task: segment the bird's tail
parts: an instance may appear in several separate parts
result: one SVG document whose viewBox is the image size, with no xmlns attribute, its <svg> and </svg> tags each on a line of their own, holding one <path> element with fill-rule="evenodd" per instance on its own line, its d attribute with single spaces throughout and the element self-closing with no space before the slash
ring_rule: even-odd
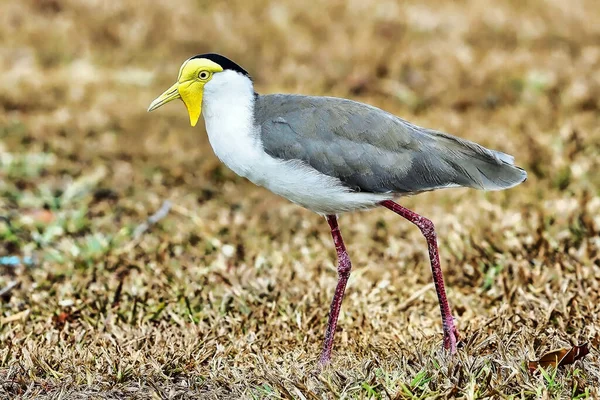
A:
<svg viewBox="0 0 600 400">
<path fill-rule="evenodd" d="M 486 190 L 501 190 L 511 188 L 521 183 L 527 179 L 527 172 L 523 169 L 514 165 L 514 157 L 498 151 L 490 150 L 478 144 L 436 131 L 437 142 L 444 147 L 444 151 L 438 154 L 444 154 L 444 161 L 452 167 L 455 171 L 456 184 L 463 186 Z"/>
</svg>

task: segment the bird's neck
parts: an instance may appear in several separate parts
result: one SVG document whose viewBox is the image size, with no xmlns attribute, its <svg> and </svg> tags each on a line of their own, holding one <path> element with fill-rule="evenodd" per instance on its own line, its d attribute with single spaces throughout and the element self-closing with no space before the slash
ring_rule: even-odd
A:
<svg viewBox="0 0 600 400">
<path fill-rule="evenodd" d="M 254 123 L 254 112 L 255 94 L 252 83 L 248 78 L 234 72 L 219 73 L 206 85 L 203 100 L 203 113 L 209 140 L 217 157 L 240 176 L 247 176 L 258 158 L 262 155 L 263 151 Z M 213 81 L 220 76 L 221 80 Z"/>
</svg>

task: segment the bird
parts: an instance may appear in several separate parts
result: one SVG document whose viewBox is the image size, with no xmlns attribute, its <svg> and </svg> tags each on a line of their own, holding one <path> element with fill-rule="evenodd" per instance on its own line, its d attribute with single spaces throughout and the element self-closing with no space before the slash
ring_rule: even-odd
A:
<svg viewBox="0 0 600 400">
<path fill-rule="evenodd" d="M 187 109 L 191 126 L 195 127 L 202 113 L 209 142 L 216 156 L 236 174 L 326 218 L 337 254 L 337 283 L 331 304 L 321 354 L 317 365 L 323 367 L 330 363 L 339 314 L 352 266 L 338 223 L 338 216 L 346 212 L 383 207 L 404 218 L 419 228 L 427 243 L 429 259 L 441 314 L 444 349 L 455 355 L 460 338 L 447 297 L 440 263 L 436 231 L 432 221 L 400 205 L 397 198 L 445 188 L 465 187 L 483 190 L 499 190 L 511 188 L 527 180 L 527 171 L 514 165 L 514 157 L 502 152 L 488 149 L 476 143 L 439 131 L 418 126 L 379 108 L 350 99 L 292 94 L 257 94 L 250 74 L 236 62 L 215 52 L 192 56 L 181 65 L 176 83 L 149 104 L 148 113 L 176 99 L 181 99 Z"/>
</svg>

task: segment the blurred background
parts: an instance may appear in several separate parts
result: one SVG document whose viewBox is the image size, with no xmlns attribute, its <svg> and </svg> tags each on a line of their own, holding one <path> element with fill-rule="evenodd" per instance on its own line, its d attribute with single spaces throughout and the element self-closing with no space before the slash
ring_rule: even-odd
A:
<svg viewBox="0 0 600 400">
<path fill-rule="evenodd" d="M 559 389 L 522 370 L 523 359 L 539 357 L 547 349 L 588 341 L 598 346 L 600 190 L 600 5 L 596 0 L 462 1 L 205 1 L 2 0 L 0 9 L 0 377 L 4 396 L 64 393 L 161 393 L 161 387 L 188 395 L 286 397 L 286 393 L 367 395 L 397 392 L 403 383 L 413 395 L 463 395 L 477 372 L 480 393 L 576 393 L 597 389 L 598 366 L 575 367 L 559 376 Z M 434 368 L 441 354 L 441 328 L 424 241 L 415 227 L 383 210 L 343 215 L 340 222 L 355 268 L 340 318 L 334 358 L 345 374 L 329 376 L 329 385 L 307 375 L 316 361 L 335 283 L 335 254 L 325 220 L 237 177 L 214 157 L 201 123 L 191 129 L 184 106 L 176 102 L 147 115 L 147 105 L 175 81 L 181 63 L 194 54 L 220 52 L 251 72 L 257 93 L 296 93 L 345 97 L 375 105 L 420 125 L 448 132 L 510 154 L 530 175 L 525 183 L 506 192 L 484 193 L 461 188 L 405 198 L 402 204 L 435 221 L 450 300 L 467 346 L 451 369 Z M 162 207 L 165 214 L 150 230 L 139 226 Z M 414 383 L 420 372 L 428 379 Z"/>
</svg>

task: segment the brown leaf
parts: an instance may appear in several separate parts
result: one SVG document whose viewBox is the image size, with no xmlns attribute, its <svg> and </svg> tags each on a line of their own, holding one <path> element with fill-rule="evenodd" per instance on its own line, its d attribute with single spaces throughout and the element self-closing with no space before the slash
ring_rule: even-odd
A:
<svg viewBox="0 0 600 400">
<path fill-rule="evenodd" d="M 30 209 L 32 210 L 27 210 L 22 213 L 23 216 L 28 218 L 34 222 L 34 223 L 49 224 L 55 220 L 55 214 L 49 210 L 43 209 Z"/>
<path fill-rule="evenodd" d="M 71 322 L 75 320 L 77 316 L 73 313 L 69 311 L 63 311 L 53 317 L 53 321 L 56 327 L 58 328 L 62 328 L 67 322 Z"/>
<path fill-rule="evenodd" d="M 71 315 L 68 313 L 63 311 L 58 315 L 56 316 L 55 321 L 59 324 L 63 325 L 69 319 Z"/>
<path fill-rule="evenodd" d="M 589 350 L 588 343 L 585 343 L 580 346 L 573 346 L 571 349 L 565 348 L 549 352 L 544 355 L 537 361 L 530 361 L 528 365 L 530 373 L 532 373 L 536 371 L 538 367 L 546 368 L 550 366 L 555 368 L 572 364 L 576 361 L 583 358 L 585 355 L 589 354 Z"/>
</svg>

